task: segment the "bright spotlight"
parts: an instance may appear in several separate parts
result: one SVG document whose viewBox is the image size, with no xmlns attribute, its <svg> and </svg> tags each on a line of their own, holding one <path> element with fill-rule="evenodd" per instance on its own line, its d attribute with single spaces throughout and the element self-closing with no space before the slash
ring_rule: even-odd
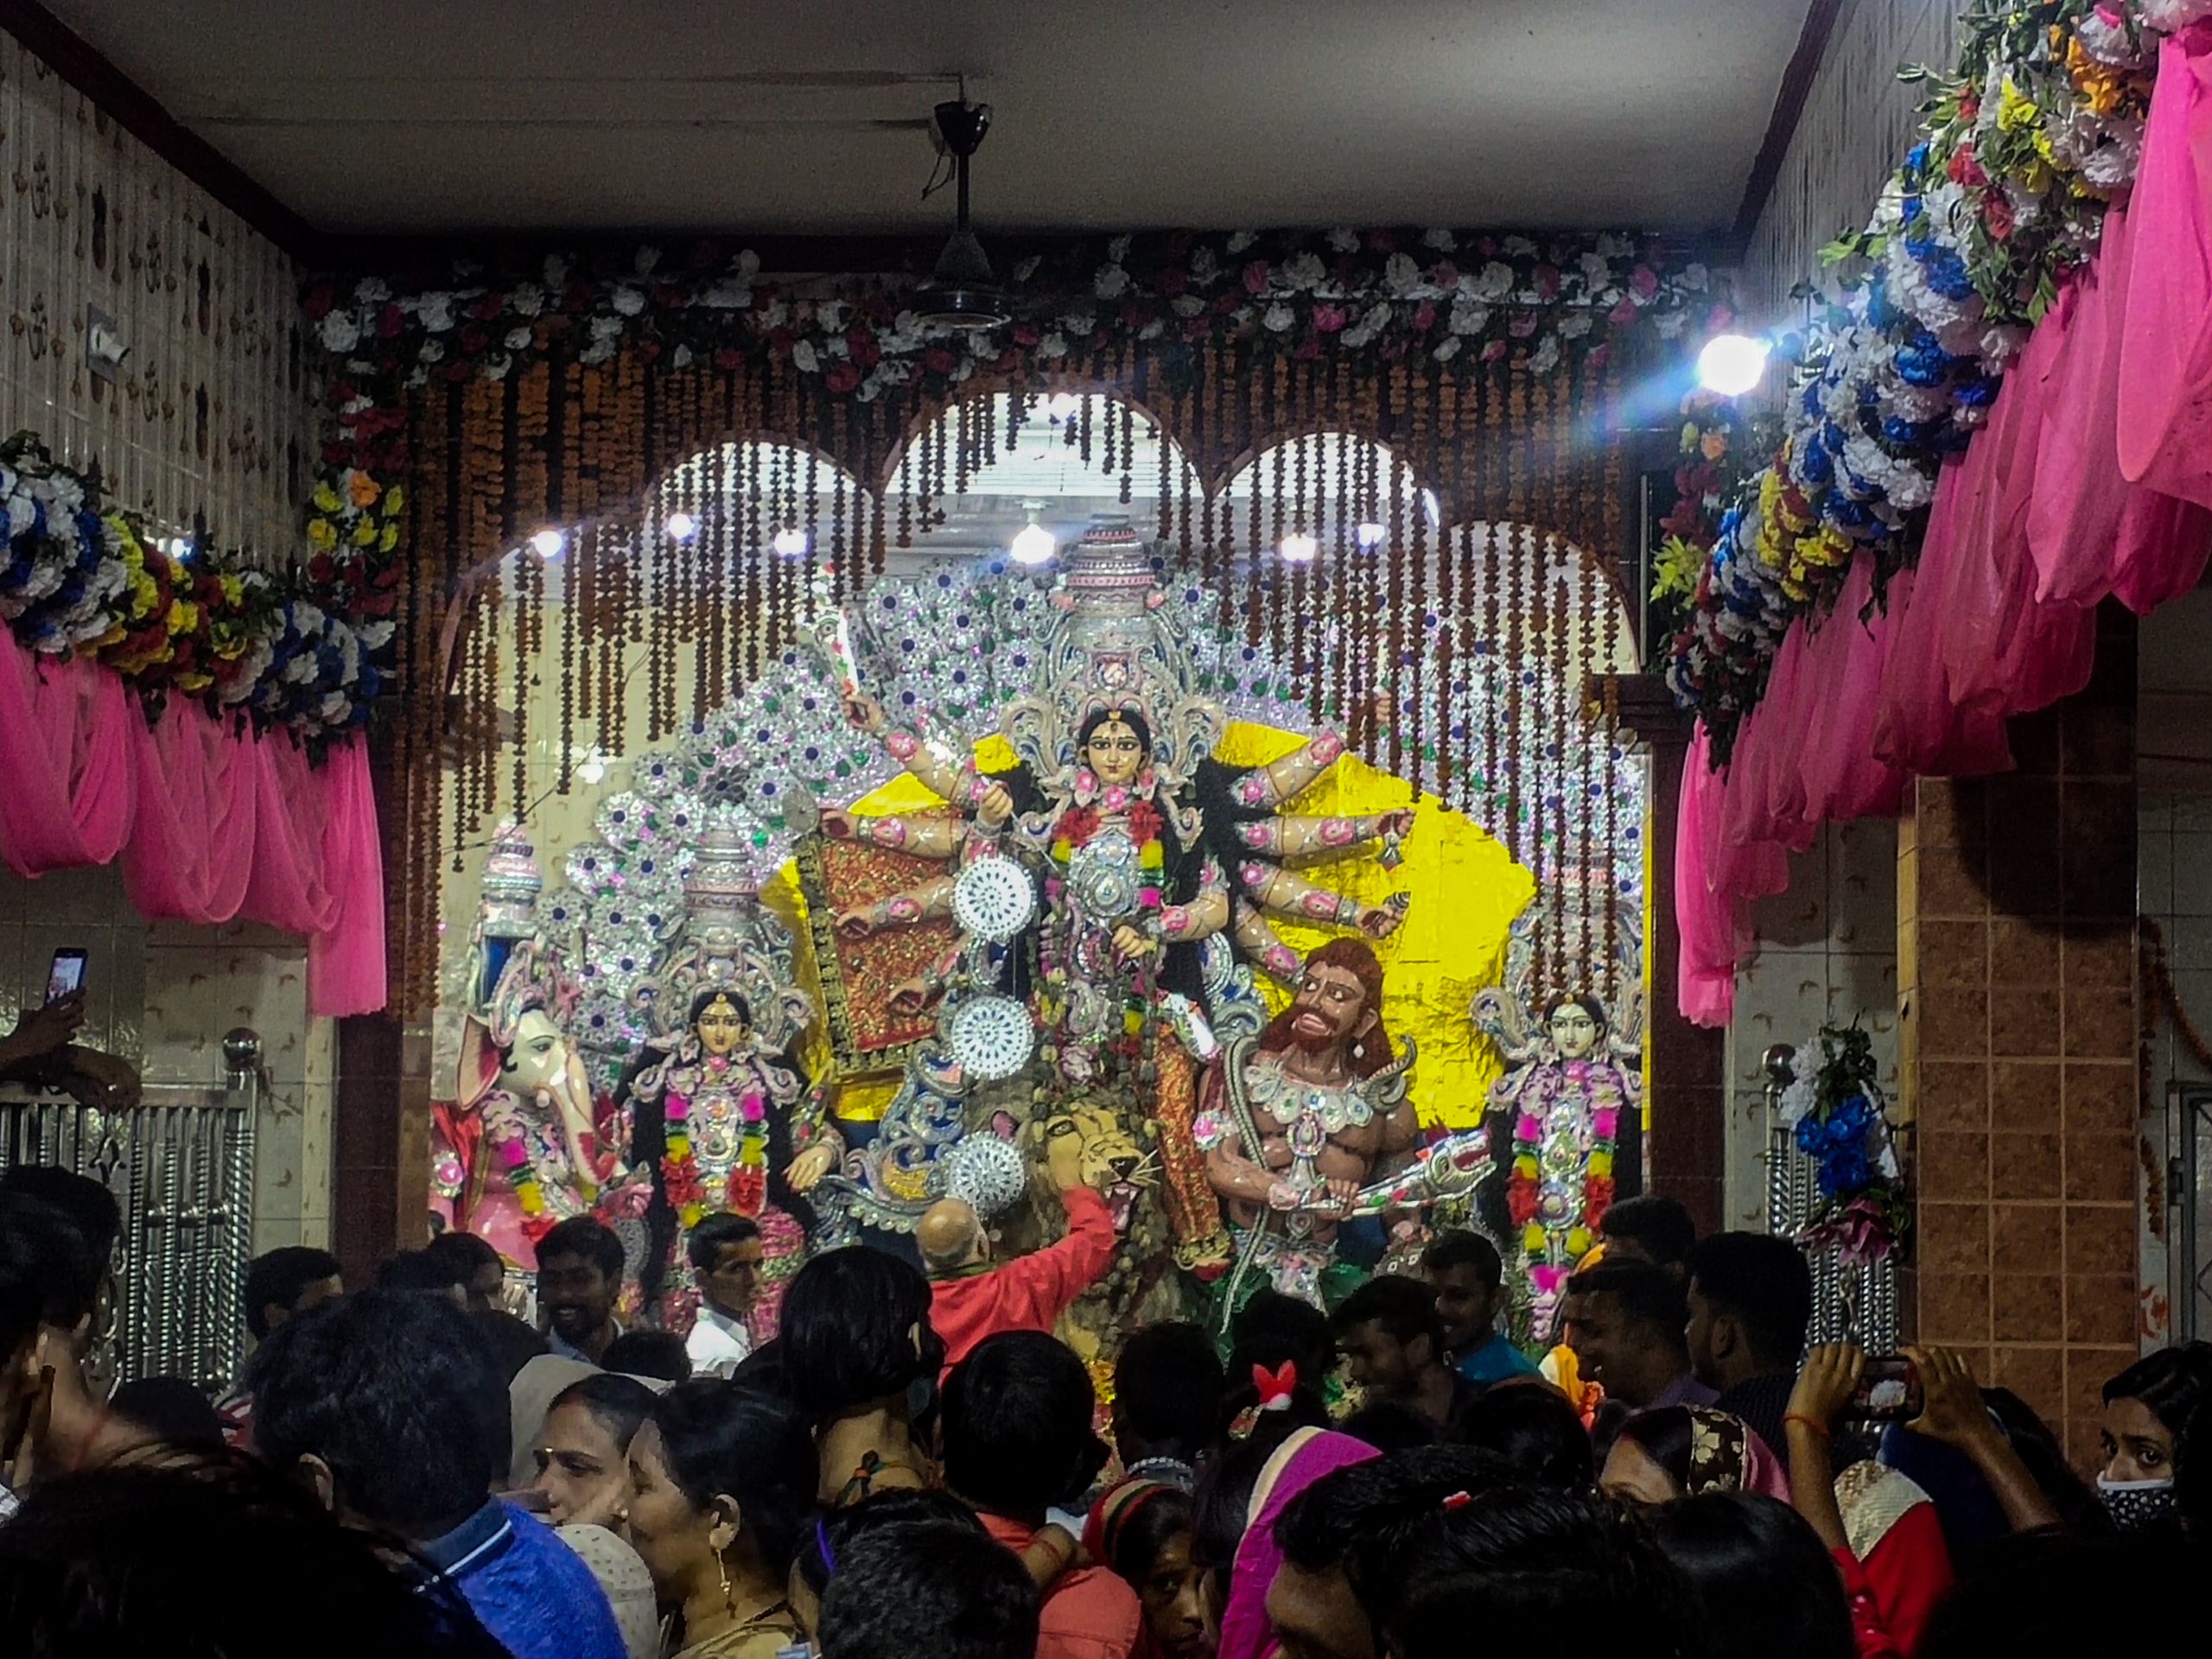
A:
<svg viewBox="0 0 2212 1659">
<path fill-rule="evenodd" d="M 1050 531 L 1032 519 L 1012 539 L 1009 550 L 1014 561 L 1025 565 L 1037 565 L 1051 561 L 1056 550 L 1056 539 Z"/>
<path fill-rule="evenodd" d="M 680 543 L 688 543 L 695 537 L 699 529 L 698 522 L 695 516 L 686 512 L 677 511 L 671 514 L 665 522 L 665 531 L 670 538 Z"/>
<path fill-rule="evenodd" d="M 1064 392 L 1052 395 L 1047 400 L 1045 411 L 1048 420 L 1063 421 L 1074 416 L 1080 410 L 1082 399 L 1078 395 Z"/>
<path fill-rule="evenodd" d="M 786 527 L 776 532 L 772 543 L 775 554 L 786 558 L 795 558 L 804 556 L 809 551 L 809 539 L 804 531 L 795 527 Z"/>
<path fill-rule="evenodd" d="M 1766 340 L 1732 333 L 1713 337 L 1701 350 L 1696 365 L 1699 384 L 1717 395 L 1732 397 L 1743 397 L 1756 389 L 1763 378 L 1771 348 Z"/>
<path fill-rule="evenodd" d="M 1373 521 L 1359 523 L 1355 531 L 1357 545 L 1363 549 L 1371 549 L 1380 544 L 1388 537 L 1388 529 L 1383 524 Z"/>
<path fill-rule="evenodd" d="M 550 561 L 559 557 L 565 550 L 566 539 L 564 533 L 557 529 L 548 528 L 535 533 L 530 539 L 530 546 L 542 560 Z"/>
<path fill-rule="evenodd" d="M 1312 561 L 1318 554 L 1318 543 L 1315 537 L 1301 530 L 1285 536 L 1279 546 L 1280 554 L 1286 562 L 1302 563 Z"/>
</svg>

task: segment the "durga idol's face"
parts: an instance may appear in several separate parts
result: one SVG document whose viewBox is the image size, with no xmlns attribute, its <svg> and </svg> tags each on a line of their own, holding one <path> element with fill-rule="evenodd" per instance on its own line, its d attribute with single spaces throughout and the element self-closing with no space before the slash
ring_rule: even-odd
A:
<svg viewBox="0 0 2212 1659">
<path fill-rule="evenodd" d="M 1125 785 L 1133 782 L 1146 762 L 1145 744 L 1132 727 L 1119 719 L 1107 719 L 1095 728 L 1084 748 L 1084 762 L 1102 783 L 1109 785 Z"/>
<path fill-rule="evenodd" d="M 742 1045 L 749 1034 L 749 1025 L 728 1000 L 718 998 L 699 1014 L 696 1023 L 696 1030 L 702 1046 L 711 1055 L 726 1056 Z"/>
</svg>

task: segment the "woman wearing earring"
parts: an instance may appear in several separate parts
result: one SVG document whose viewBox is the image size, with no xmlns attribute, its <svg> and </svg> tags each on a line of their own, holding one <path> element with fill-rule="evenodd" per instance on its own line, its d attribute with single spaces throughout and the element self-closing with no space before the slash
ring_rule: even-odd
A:
<svg viewBox="0 0 2212 1659">
<path fill-rule="evenodd" d="M 620 1516 L 624 1532 L 651 1572 L 660 1605 L 668 1620 L 671 1659 L 771 1659 L 779 1649 L 804 1640 L 785 1597 L 791 1557 L 817 1484 L 817 1460 L 805 1421 L 781 1398 L 721 1379 L 679 1383 L 661 1396 L 631 1443 L 632 1495 Z"/>
</svg>

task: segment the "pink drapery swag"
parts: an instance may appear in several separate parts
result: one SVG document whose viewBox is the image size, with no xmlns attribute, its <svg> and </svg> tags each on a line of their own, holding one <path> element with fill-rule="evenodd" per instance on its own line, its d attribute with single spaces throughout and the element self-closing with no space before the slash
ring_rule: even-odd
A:
<svg viewBox="0 0 2212 1659">
<path fill-rule="evenodd" d="M 311 767 L 303 750 L 284 733 L 239 735 L 195 705 L 174 702 L 151 727 L 119 677 L 86 659 L 62 662 L 34 655 L 0 628 L 0 859 L 22 876 L 121 860 L 130 901 L 146 918 L 211 925 L 243 918 L 307 938 L 310 1012 L 322 1016 L 372 1012 L 385 1006 L 386 984 L 381 853 L 365 742 L 358 734 L 334 746 L 323 765 Z"/>
<path fill-rule="evenodd" d="M 1787 887 L 1787 853 L 1808 848 L 1823 823 L 1897 812 L 1913 777 L 1974 775 L 2012 765 L 2003 721 L 2081 690 L 2092 668 L 2094 606 L 2109 594 L 2141 614 L 2197 585 L 2212 547 L 2212 25 L 2200 24 L 2164 41 L 2138 179 L 2128 201 L 2108 211 L 2097 258 L 2068 285 L 2005 380 L 1986 428 L 1941 477 L 1917 566 L 1891 582 L 1885 607 L 1869 611 L 1872 569 L 1863 556 L 1831 614 L 1793 631 L 1777 656 L 1767 696 L 1745 722 L 1728 769 L 1712 771 L 1702 728 L 1687 756 L 1675 868 L 1681 1013 L 1700 1026 L 1726 1025 L 1752 901 Z"/>
</svg>

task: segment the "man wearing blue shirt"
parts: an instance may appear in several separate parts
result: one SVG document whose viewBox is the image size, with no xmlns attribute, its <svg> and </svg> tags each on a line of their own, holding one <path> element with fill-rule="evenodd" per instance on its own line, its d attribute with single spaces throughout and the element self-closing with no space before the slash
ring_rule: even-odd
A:
<svg viewBox="0 0 2212 1659">
<path fill-rule="evenodd" d="M 1429 1244 L 1422 1257 L 1423 1274 L 1435 1292 L 1438 1315 L 1444 1327 L 1448 1362 L 1460 1379 L 1480 1389 L 1518 1376 L 1536 1375 L 1537 1368 L 1496 1326 L 1505 1304 L 1500 1255 L 1489 1240 L 1476 1233 L 1463 1230 L 1441 1233 Z"/>
<path fill-rule="evenodd" d="M 375 1289 L 287 1321 L 256 1354 L 251 1368 L 257 1448 L 268 1462 L 305 1483 L 341 1522 L 395 1537 L 410 1548 L 405 1569 L 455 1590 L 486 1630 L 518 1659 L 626 1659 L 612 1606 L 583 1560 L 537 1521 L 489 1495 L 510 1462 L 506 1389 L 471 1319 L 444 1295 Z"/>
</svg>

